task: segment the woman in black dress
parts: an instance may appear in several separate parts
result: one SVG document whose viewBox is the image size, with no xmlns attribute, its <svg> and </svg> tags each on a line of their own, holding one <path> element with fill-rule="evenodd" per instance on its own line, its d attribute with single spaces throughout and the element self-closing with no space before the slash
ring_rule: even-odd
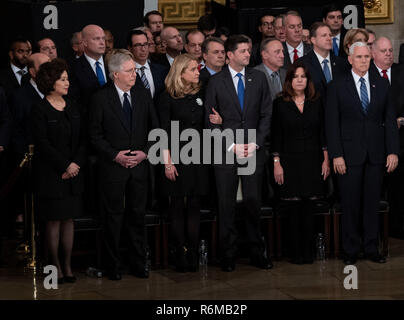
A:
<svg viewBox="0 0 404 320">
<path fill-rule="evenodd" d="M 32 129 L 35 145 L 34 165 L 35 189 L 38 201 L 39 212 L 42 219 L 46 221 L 46 243 L 50 256 L 50 263 L 56 266 L 58 270 L 58 282 L 76 282 L 71 269 L 71 255 L 73 244 L 74 227 L 73 218 L 80 215 L 82 203 L 81 195 L 83 191 L 83 176 L 81 172 L 86 158 L 86 144 L 81 116 L 77 105 L 65 97 L 68 93 L 69 85 L 66 62 L 61 59 L 55 59 L 41 65 L 36 77 L 38 88 L 46 97 L 32 110 Z M 61 242 L 63 255 L 63 268 L 58 258 L 59 242 Z"/>
<path fill-rule="evenodd" d="M 281 200 L 288 201 L 290 210 L 290 225 L 292 256 L 292 263 L 313 263 L 312 249 L 313 225 L 312 201 L 323 196 L 324 190 L 324 183 L 330 172 L 328 154 L 325 142 L 323 108 L 321 100 L 316 94 L 308 72 L 304 65 L 297 62 L 290 67 L 286 76 L 284 87 L 280 97 L 274 100 L 273 107 L 271 141 L 271 147 L 274 158 L 274 178 L 279 187 Z"/>
<path fill-rule="evenodd" d="M 184 159 L 172 160 L 172 147 L 175 143 L 179 144 L 179 150 L 189 142 L 185 141 L 173 141 L 170 128 L 178 123 L 180 136 L 185 129 L 195 129 L 201 138 L 205 116 L 203 102 L 203 95 L 200 89 L 198 65 L 197 60 L 187 53 L 176 57 L 165 81 L 166 91 L 161 94 L 159 105 L 159 113 L 161 126 L 167 133 L 169 137 L 168 150 L 164 150 L 164 177 L 162 183 L 162 193 L 170 197 L 170 212 L 171 228 L 170 232 L 176 252 L 176 268 L 178 272 L 193 271 L 198 270 L 198 247 L 200 220 L 201 197 L 208 194 L 209 186 L 208 177 L 209 173 L 207 165 L 202 164 L 202 138 L 200 142 L 200 151 L 199 163 L 193 163 L 187 164 L 183 163 Z M 209 117 L 212 122 L 220 124 L 221 120 L 219 115 L 215 114 Z"/>
</svg>

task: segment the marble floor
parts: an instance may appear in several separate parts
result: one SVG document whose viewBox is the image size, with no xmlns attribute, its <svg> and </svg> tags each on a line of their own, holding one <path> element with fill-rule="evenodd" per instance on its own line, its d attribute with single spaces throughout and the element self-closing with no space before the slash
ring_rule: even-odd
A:
<svg viewBox="0 0 404 320">
<path fill-rule="evenodd" d="M 286 261 L 274 261 L 275 267 L 267 271 L 256 269 L 241 260 L 234 273 L 223 273 L 218 267 L 210 266 L 205 270 L 201 270 L 197 273 L 191 273 L 179 274 L 170 269 L 152 271 L 149 279 L 143 280 L 124 274 L 122 281 L 111 281 L 106 278 L 97 279 L 86 276 L 84 271 L 75 273 L 78 279 L 77 283 L 60 285 L 58 289 L 45 290 L 42 275 L 35 275 L 31 272 L 24 272 L 23 267 L 4 268 L 0 270 L 0 300 L 16 299 L 21 300 L 82 300 L 86 299 L 97 300 L 146 300 L 198 300 L 202 299 L 211 300 L 246 300 L 250 299 L 259 300 L 289 300 L 324 299 L 339 300 L 368 299 L 387 300 L 404 299 L 404 240 L 390 239 L 390 255 L 386 264 L 376 264 L 362 259 L 357 263 L 358 289 L 348 290 L 344 288 L 344 265 L 341 260 L 329 259 L 324 262 L 316 262 L 312 265 L 293 265 Z"/>
</svg>

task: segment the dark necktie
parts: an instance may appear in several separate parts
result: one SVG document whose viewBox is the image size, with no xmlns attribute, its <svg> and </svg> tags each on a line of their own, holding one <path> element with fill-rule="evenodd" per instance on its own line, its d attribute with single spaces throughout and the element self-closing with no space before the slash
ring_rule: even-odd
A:
<svg viewBox="0 0 404 320">
<path fill-rule="evenodd" d="M 360 91 L 362 108 L 365 113 L 367 113 L 368 109 L 369 101 L 367 89 L 365 82 L 365 79 L 361 77 L 360 80 L 361 84 L 360 87 Z"/>
<path fill-rule="evenodd" d="M 147 78 L 144 69 L 145 71 L 145 66 L 142 66 L 140 69 L 141 73 L 140 78 L 143 84 L 146 89 L 150 89 L 150 85 Z"/>
<path fill-rule="evenodd" d="M 293 61 L 294 62 L 299 58 L 298 54 L 296 53 L 298 53 L 297 49 L 294 49 L 293 52 L 294 52 Z"/>
<path fill-rule="evenodd" d="M 236 75 L 239 79 L 238 81 L 237 92 L 239 101 L 241 108 L 241 110 L 243 110 L 244 98 L 244 84 L 242 79 L 242 75 L 241 73 L 237 73 Z"/>
<path fill-rule="evenodd" d="M 101 86 L 102 86 L 106 83 L 104 75 L 102 70 L 100 66 L 100 62 L 96 61 L 96 73 L 98 81 L 100 85 Z"/>
<path fill-rule="evenodd" d="M 333 39 L 333 45 L 332 49 L 335 56 L 338 56 L 339 54 L 339 48 L 337 43 L 337 39 L 335 36 Z"/>
<path fill-rule="evenodd" d="M 389 80 L 387 73 L 387 70 L 382 70 L 382 77 L 388 80 Z"/>
<path fill-rule="evenodd" d="M 198 71 L 200 71 L 201 70 L 203 65 L 201 64 L 202 63 L 198 64 Z"/>
<path fill-rule="evenodd" d="M 329 70 L 328 63 L 328 59 L 324 59 L 322 63 L 323 63 L 323 72 L 327 83 L 328 83 L 332 80 L 331 75 L 330 68 Z"/>
<path fill-rule="evenodd" d="M 280 78 L 278 72 L 274 72 L 271 74 L 272 82 L 276 92 L 274 92 L 274 96 L 276 96 L 282 89 Z"/>
<path fill-rule="evenodd" d="M 129 124 L 131 129 L 132 119 L 132 108 L 128 98 L 128 94 L 126 93 L 124 93 L 123 110 Z"/>
</svg>

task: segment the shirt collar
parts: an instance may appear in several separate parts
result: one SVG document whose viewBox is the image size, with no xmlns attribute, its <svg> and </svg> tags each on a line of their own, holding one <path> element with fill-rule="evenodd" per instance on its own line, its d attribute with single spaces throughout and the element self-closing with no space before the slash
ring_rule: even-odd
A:
<svg viewBox="0 0 404 320">
<path fill-rule="evenodd" d="M 167 52 L 166 55 L 166 56 L 168 60 L 170 65 L 172 65 L 172 64 L 174 60 L 173 56 L 172 58 Z"/>
<path fill-rule="evenodd" d="M 268 75 L 271 76 L 274 71 L 267 66 L 266 67 L 265 63 L 262 64 L 264 65 L 266 72 L 267 70 Z"/>
<path fill-rule="evenodd" d="M 99 62 L 101 67 L 104 65 L 103 58 L 102 56 L 97 60 L 94 59 L 90 57 L 84 53 L 84 55 L 90 64 L 91 66 L 95 66 L 95 63 L 98 61 Z"/>
<path fill-rule="evenodd" d="M 355 83 L 356 84 L 360 82 L 360 80 L 361 76 L 357 75 L 353 70 L 351 70 Z M 369 74 L 368 72 L 361 78 L 364 78 L 367 84 L 369 84 Z"/>
<path fill-rule="evenodd" d="M 297 47 L 296 48 L 296 49 L 298 52 L 303 54 L 304 47 L 303 42 L 302 40 Z M 287 46 L 289 54 L 290 53 L 292 53 L 295 48 L 290 45 L 286 42 L 286 46 Z"/>
<path fill-rule="evenodd" d="M 327 59 L 329 61 L 327 62 L 331 64 L 330 58 L 330 54 L 329 52 L 326 58 L 324 58 L 320 55 L 313 49 L 313 51 L 317 57 L 319 61 L 321 66 L 323 66 L 323 60 Z"/>
<path fill-rule="evenodd" d="M 338 34 L 332 37 L 333 38 L 337 38 L 338 41 L 340 41 L 341 33 L 338 33 Z"/>
<path fill-rule="evenodd" d="M 376 65 L 376 62 L 375 64 L 373 60 L 373 63 L 376 67 L 378 70 L 380 75 L 382 72 L 382 70 L 385 70 L 380 68 Z M 389 74 L 391 70 L 391 67 L 387 69 L 385 69 L 387 72 Z"/>
<path fill-rule="evenodd" d="M 135 62 L 136 66 L 136 69 L 140 69 L 139 70 L 143 67 L 145 67 L 145 69 L 150 69 L 150 67 L 148 61 L 145 61 L 147 62 L 143 65 L 142 65 L 137 62 Z"/>
<path fill-rule="evenodd" d="M 38 94 L 43 100 L 44 96 L 40 91 L 37 86 L 36 82 L 35 82 L 31 77 L 29 81 L 30 83 L 34 88 Z"/>
<path fill-rule="evenodd" d="M 26 74 L 28 71 L 27 67 L 25 67 L 22 69 L 19 68 L 12 63 L 10 63 L 12 71 L 15 73 L 16 73 L 21 70 L 24 70 L 24 74 Z"/>
<path fill-rule="evenodd" d="M 231 68 L 229 64 L 228 67 L 231 74 L 232 78 L 235 78 L 236 77 L 238 73 L 241 73 L 244 78 L 245 76 L 245 67 L 239 72 L 238 72 Z"/>
<path fill-rule="evenodd" d="M 217 73 L 217 72 L 211 69 L 205 65 L 205 67 L 208 71 L 210 74 L 211 75 L 213 75 Z"/>
<path fill-rule="evenodd" d="M 123 100 L 123 96 L 125 92 L 122 90 L 114 83 L 116 89 L 121 100 L 122 98 Z M 131 97 L 130 91 L 130 90 L 126 92 L 128 96 L 129 102 Z"/>
</svg>

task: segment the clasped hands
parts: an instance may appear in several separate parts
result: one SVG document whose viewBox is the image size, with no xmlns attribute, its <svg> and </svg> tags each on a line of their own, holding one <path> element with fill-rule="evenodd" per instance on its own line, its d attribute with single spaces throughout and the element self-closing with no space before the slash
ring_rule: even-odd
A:
<svg viewBox="0 0 404 320">
<path fill-rule="evenodd" d="M 334 172 L 342 175 L 346 173 L 347 168 L 346 167 L 345 161 L 343 157 L 338 157 L 333 159 L 334 171 Z M 386 162 L 386 166 L 388 174 L 389 173 L 393 172 L 396 168 L 399 160 L 397 155 L 395 154 L 389 154 L 387 157 Z"/>
<path fill-rule="evenodd" d="M 234 144 L 233 148 L 233 152 L 235 153 L 238 158 L 247 158 L 252 157 L 257 148 L 257 145 L 254 143 L 250 143 L 248 144 Z"/>
<path fill-rule="evenodd" d="M 80 168 L 76 163 L 72 162 L 73 163 L 70 163 L 66 170 L 67 171 L 62 174 L 62 179 L 64 180 L 72 178 L 77 176 L 79 172 Z"/>
<path fill-rule="evenodd" d="M 121 150 L 115 158 L 114 161 L 118 163 L 123 167 L 126 168 L 132 168 L 136 166 L 142 162 L 143 160 L 147 158 L 147 156 L 143 151 L 139 150 L 132 151 L 130 150 Z"/>
</svg>

